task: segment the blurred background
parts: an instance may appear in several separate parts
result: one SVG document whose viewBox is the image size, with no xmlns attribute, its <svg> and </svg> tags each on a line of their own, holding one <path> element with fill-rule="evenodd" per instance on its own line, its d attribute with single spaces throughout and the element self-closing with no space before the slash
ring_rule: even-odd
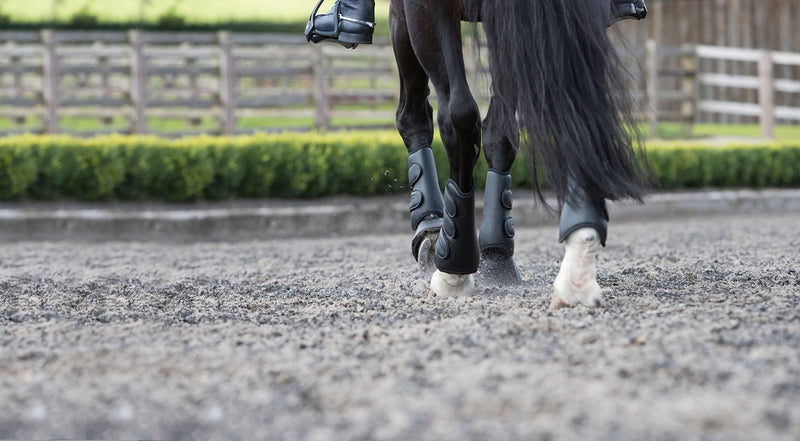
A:
<svg viewBox="0 0 800 441">
<path fill-rule="evenodd" d="M 242 134 L 260 132 L 392 128 L 399 86 L 388 34 L 388 0 L 377 0 L 375 44 L 348 51 L 336 45 L 309 45 L 301 35 L 315 1 L 291 2 L 275 0 L 0 0 L 0 133 L 69 133 L 83 136 L 104 133 L 150 133 L 173 137 L 195 134 Z M 650 15 L 643 22 L 622 22 L 612 32 L 630 69 L 630 86 L 636 99 L 643 132 L 663 139 L 705 136 L 796 137 L 800 132 L 800 6 L 796 0 L 649 0 Z M 469 80 L 483 110 L 488 102 L 490 81 L 483 67 L 487 56 L 472 26 L 463 27 Z M 320 8 L 324 12 L 334 3 L 330 0 Z"/>
</svg>

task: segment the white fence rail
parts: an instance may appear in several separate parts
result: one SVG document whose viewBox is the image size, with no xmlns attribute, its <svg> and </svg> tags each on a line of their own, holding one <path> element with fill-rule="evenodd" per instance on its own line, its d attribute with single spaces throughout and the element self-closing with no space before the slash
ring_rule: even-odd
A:
<svg viewBox="0 0 800 441">
<path fill-rule="evenodd" d="M 770 51 L 701 45 L 687 46 L 680 48 L 659 48 L 652 39 L 647 45 L 648 66 L 647 70 L 650 123 L 652 131 L 663 120 L 678 120 L 684 123 L 687 131 L 705 114 L 756 118 L 760 124 L 762 137 L 773 138 L 776 120 L 790 124 L 800 123 L 800 106 L 776 105 L 776 95 L 794 95 L 793 99 L 785 99 L 781 101 L 797 103 L 800 92 L 800 79 L 794 75 L 788 78 L 776 78 L 776 72 L 796 73 L 798 69 L 786 69 L 800 66 L 800 53 Z M 707 72 L 701 67 L 706 60 L 729 63 L 732 67 L 736 62 L 737 71 L 751 73 Z M 701 93 L 701 89 L 728 92 L 719 94 L 725 97 L 732 97 L 731 89 L 751 92 L 746 94 L 738 94 L 740 100 L 710 98 Z M 678 101 L 680 110 L 678 115 L 661 112 L 661 101 Z M 663 69 L 661 60 L 667 57 L 680 57 L 680 67 L 676 69 Z M 659 86 L 666 77 L 680 78 L 680 86 L 670 89 Z"/>
</svg>

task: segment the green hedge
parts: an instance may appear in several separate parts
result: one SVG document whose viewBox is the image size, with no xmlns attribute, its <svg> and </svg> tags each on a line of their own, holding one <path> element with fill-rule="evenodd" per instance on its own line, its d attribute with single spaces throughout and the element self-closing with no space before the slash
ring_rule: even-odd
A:
<svg viewBox="0 0 800 441">
<path fill-rule="evenodd" d="M 61 136 L 20 135 L 0 139 L 0 200 L 64 198 L 86 200 L 121 199 L 155 199 L 175 201 L 235 198 L 303 198 L 342 194 L 371 195 L 408 192 L 405 147 L 396 132 L 356 132 L 325 134 L 262 134 L 244 137 L 198 137 L 170 140 L 155 137 L 115 135 L 84 139 Z M 647 149 L 648 159 L 662 188 L 668 190 L 705 187 L 781 187 L 800 186 L 800 142 L 729 145 L 712 145 L 696 141 L 676 143 L 649 143 Z M 530 177 L 524 160 L 517 160 L 512 171 L 515 187 L 528 186 Z M 441 143 L 437 139 L 434 149 L 442 185 L 447 177 L 448 164 Z M 480 189 L 485 182 L 486 163 L 481 159 L 475 173 L 476 184 Z"/>
</svg>

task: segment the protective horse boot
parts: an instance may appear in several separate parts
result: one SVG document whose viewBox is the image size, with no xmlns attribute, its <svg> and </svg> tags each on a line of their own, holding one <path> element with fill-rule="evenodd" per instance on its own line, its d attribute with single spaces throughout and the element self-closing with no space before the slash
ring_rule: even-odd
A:
<svg viewBox="0 0 800 441">
<path fill-rule="evenodd" d="M 374 0 L 337 0 L 329 12 L 317 15 L 318 10 L 324 0 L 319 0 L 311 15 L 305 30 L 306 41 L 317 43 L 324 41 L 334 41 L 347 48 L 355 48 L 359 44 L 371 44 L 375 25 L 374 14 Z"/>
<path fill-rule="evenodd" d="M 645 18 L 647 14 L 647 8 L 644 0 L 611 0 L 611 24 L 615 23 L 622 20 L 629 19 L 641 20 Z"/>
<path fill-rule="evenodd" d="M 570 203 L 569 199 L 564 203 L 560 217 L 559 228 L 559 242 L 563 243 L 571 233 L 581 228 L 590 227 L 596 229 L 599 235 L 600 245 L 605 246 L 607 235 L 607 225 L 609 217 L 604 199 L 598 203 L 593 203 L 587 200 L 583 191 L 572 185 L 571 190 L 574 197 L 574 203 Z"/>
<path fill-rule="evenodd" d="M 487 174 L 482 217 L 479 239 L 480 257 L 479 277 L 485 284 L 502 285 L 521 283 L 521 275 L 513 259 L 514 247 L 514 227 L 510 212 L 513 202 L 513 195 L 511 189 L 511 175 L 507 173 L 499 173 L 489 169 Z"/>
<path fill-rule="evenodd" d="M 445 187 L 445 215 L 440 236 L 436 244 L 435 253 L 435 260 L 436 266 L 441 272 L 458 275 L 468 275 L 476 272 L 479 265 L 479 252 L 474 215 L 474 187 L 468 192 L 462 192 L 457 184 L 453 179 L 449 179 Z"/>
<path fill-rule="evenodd" d="M 411 216 L 411 227 L 415 232 L 412 242 L 412 254 L 422 267 L 432 267 L 434 247 L 439 235 L 442 225 L 444 205 L 441 191 L 439 187 L 435 161 L 431 147 L 425 147 L 409 155 L 407 164 L 409 183 L 412 189 L 409 208 Z"/>
</svg>

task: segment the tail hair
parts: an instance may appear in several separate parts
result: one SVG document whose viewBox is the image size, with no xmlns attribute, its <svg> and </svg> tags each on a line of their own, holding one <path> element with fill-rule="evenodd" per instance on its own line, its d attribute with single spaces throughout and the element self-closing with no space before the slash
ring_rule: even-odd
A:
<svg viewBox="0 0 800 441">
<path fill-rule="evenodd" d="M 540 199 L 544 201 L 538 182 L 542 180 L 556 192 L 560 203 L 571 198 L 570 186 L 578 186 L 589 200 L 597 202 L 630 198 L 640 201 L 648 184 L 648 168 L 641 152 L 641 142 L 632 113 L 632 101 L 625 81 L 628 74 L 607 34 L 610 12 L 609 0 L 590 0 L 577 2 L 573 0 L 484 0 L 482 11 L 483 24 L 490 50 L 490 66 L 494 96 L 517 110 L 518 121 L 510 121 L 504 129 L 511 140 L 520 135 L 523 152 L 531 164 L 534 188 Z"/>
</svg>

